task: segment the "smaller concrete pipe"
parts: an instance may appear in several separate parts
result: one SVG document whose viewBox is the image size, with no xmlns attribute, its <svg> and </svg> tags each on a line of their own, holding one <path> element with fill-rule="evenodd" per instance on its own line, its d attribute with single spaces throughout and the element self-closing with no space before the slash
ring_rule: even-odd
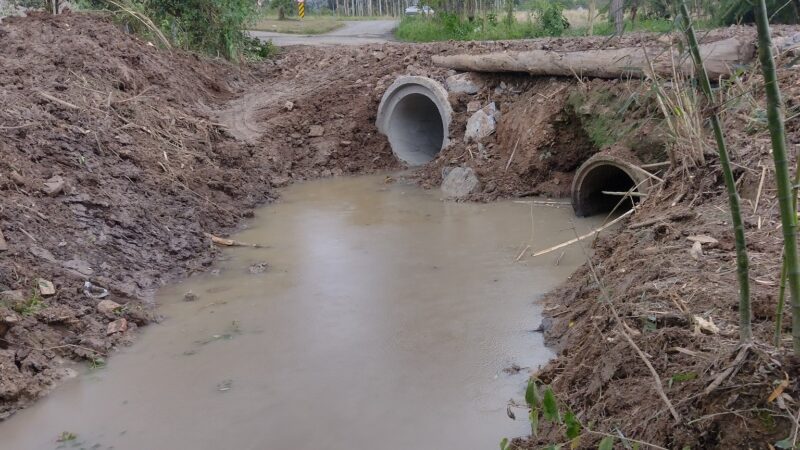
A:
<svg viewBox="0 0 800 450">
<path fill-rule="evenodd" d="M 376 124 L 379 131 L 387 136 L 393 151 L 398 158 L 411 166 L 424 164 L 432 160 L 448 144 L 449 128 L 452 118 L 452 111 L 445 88 L 439 83 L 429 78 L 416 76 L 401 76 L 384 93 L 378 109 Z"/>
<path fill-rule="evenodd" d="M 650 177 L 637 166 L 618 157 L 601 154 L 597 154 L 581 165 L 576 172 L 571 189 L 572 205 L 576 215 L 582 217 L 611 211 L 623 197 L 605 194 L 602 192 L 626 192 L 634 187 L 633 192 L 646 194 L 650 186 Z M 623 212 L 630 208 L 630 201 L 625 201 L 621 205 L 617 212 Z"/>
</svg>

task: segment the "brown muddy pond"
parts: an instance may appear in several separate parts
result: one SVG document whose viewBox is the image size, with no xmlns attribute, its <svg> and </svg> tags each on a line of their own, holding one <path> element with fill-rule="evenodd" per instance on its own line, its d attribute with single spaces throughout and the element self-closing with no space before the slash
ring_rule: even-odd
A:
<svg viewBox="0 0 800 450">
<path fill-rule="evenodd" d="M 137 343 L 116 353 L 105 368 L 83 370 L 48 396 L 0 425 L 0 447 L 10 449 L 93 448 L 102 449 L 294 449 L 321 450 L 496 449 L 501 439 L 529 432 L 524 410 L 515 422 L 506 417 L 506 404 L 511 397 L 521 401 L 528 369 L 512 375 L 502 369 L 515 365 L 534 369 L 552 356 L 535 330 L 541 319 L 537 298 L 567 278 L 585 258 L 577 245 L 538 258 L 515 261 L 526 245 L 537 251 L 567 240 L 599 224 L 602 218 L 576 220 L 570 207 L 556 208 L 509 201 L 487 204 L 442 202 L 439 191 L 426 191 L 403 183 L 385 184 L 383 175 L 301 183 L 285 190 L 281 202 L 261 209 L 236 239 L 269 247 L 229 249 L 215 271 L 160 290 L 158 297 L 164 322 L 144 328 Z M 77 435 L 74 441 L 59 444 L 55 441 L 64 430 Z M 250 269 L 262 261 L 270 264 L 264 273 Z M 189 290 L 199 297 L 190 303 L 182 299 Z"/>
</svg>

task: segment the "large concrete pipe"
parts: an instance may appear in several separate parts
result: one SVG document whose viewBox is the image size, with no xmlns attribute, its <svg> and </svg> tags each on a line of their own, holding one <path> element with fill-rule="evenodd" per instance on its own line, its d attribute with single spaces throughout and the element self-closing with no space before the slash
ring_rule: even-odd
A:
<svg viewBox="0 0 800 450">
<path fill-rule="evenodd" d="M 650 185 L 649 175 L 636 165 L 614 156 L 599 154 L 592 157 L 579 167 L 574 178 L 571 191 L 572 203 L 576 216 L 586 216 L 610 212 L 623 197 L 617 194 L 629 191 L 645 195 Z M 616 212 L 623 212 L 631 207 L 631 200 L 626 199 L 620 205 Z M 638 201 L 638 197 L 632 197 L 634 202 Z"/>
<path fill-rule="evenodd" d="M 401 76 L 385 92 L 379 105 L 376 124 L 379 131 L 388 137 L 392 150 L 398 158 L 410 165 L 420 165 L 431 161 L 448 144 L 449 127 L 452 117 L 452 109 L 449 103 L 447 91 L 441 84 L 429 78 L 416 76 Z"/>
</svg>

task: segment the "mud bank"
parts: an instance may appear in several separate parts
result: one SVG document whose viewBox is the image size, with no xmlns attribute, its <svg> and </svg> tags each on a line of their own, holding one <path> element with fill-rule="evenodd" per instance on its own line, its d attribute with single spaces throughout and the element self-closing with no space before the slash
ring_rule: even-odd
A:
<svg viewBox="0 0 800 450">
<path fill-rule="evenodd" d="M 0 251 L 0 283 L 5 293 L 0 317 L 12 327 L 0 339 L 0 417 L 31 402 L 68 371 L 60 369 L 66 359 L 98 359 L 132 338 L 134 328 L 155 319 L 151 291 L 176 277 L 207 269 L 217 252 L 203 233 L 222 234 L 231 230 L 258 205 L 276 199 L 275 189 L 299 180 L 400 167 L 375 125 L 377 106 L 384 92 L 398 75 L 426 76 L 444 84 L 454 73 L 430 66 L 430 55 L 526 48 L 579 50 L 601 46 L 634 46 L 660 37 L 635 34 L 608 43 L 604 38 L 485 43 L 387 44 L 356 48 L 288 49 L 274 61 L 242 68 L 176 51 L 164 52 L 124 33 L 102 18 L 71 14 L 5 20 L 0 27 L 0 227 L 9 249 Z M 742 448 L 748 443 L 772 443 L 789 435 L 797 392 L 797 367 L 788 360 L 788 344 L 777 351 L 769 346 L 780 265 L 780 234 L 770 169 L 769 141 L 763 120 L 763 97 L 755 77 L 745 76 L 733 86 L 725 122 L 746 207 L 754 293 L 756 345 L 731 375 L 708 393 L 703 392 L 735 359 L 737 319 L 733 247 L 720 173 L 710 144 L 702 164 L 653 170 L 660 181 L 619 231 L 595 241 L 593 263 L 638 346 L 648 355 L 681 419 L 676 424 L 653 389 L 653 378 L 616 330 L 618 326 L 598 300 L 599 290 L 585 267 L 546 299 L 553 325 L 546 334 L 561 353 L 537 378 L 553 386 L 560 400 L 598 431 L 617 433 L 670 448 Z M 472 168 L 480 182 L 463 199 L 484 200 L 533 194 L 566 197 L 577 166 L 599 152 L 643 164 L 663 162 L 680 150 L 669 138 L 648 83 L 507 76 L 474 76 L 472 93 L 450 91 L 453 113 L 448 146 L 412 176 L 424 186 L 437 187 L 452 167 Z M 496 130 L 468 143 L 463 131 L 475 111 L 495 103 Z M 796 69 L 784 65 L 780 75 L 789 110 L 796 111 L 800 94 Z M 85 280 L 109 290 L 118 307 L 97 309 L 99 300 L 82 293 Z M 530 441 L 514 441 L 522 448 L 563 441 L 562 430 L 554 426 Z M 766 401 L 786 372 L 790 381 L 780 402 Z M 707 34 L 709 40 L 754 32 L 746 28 L 729 28 Z M 792 146 L 800 143 L 797 116 L 787 123 Z M 54 282 L 56 293 L 45 297 L 38 287 L 40 278 Z M 689 236 L 711 236 L 698 254 Z M 596 447 L 597 435 L 585 435 L 579 446 Z M 717 326 L 701 330 L 697 317 Z"/>
</svg>

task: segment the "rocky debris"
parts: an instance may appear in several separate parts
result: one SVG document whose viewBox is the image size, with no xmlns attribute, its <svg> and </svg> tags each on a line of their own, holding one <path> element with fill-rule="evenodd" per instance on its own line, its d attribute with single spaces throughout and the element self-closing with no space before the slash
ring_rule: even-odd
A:
<svg viewBox="0 0 800 450">
<path fill-rule="evenodd" d="M 386 54 L 382 51 L 376 51 L 372 52 L 373 57 L 378 61 L 381 61 L 386 58 Z"/>
<path fill-rule="evenodd" d="M 123 306 L 111 300 L 106 299 L 99 302 L 97 306 L 97 310 L 102 314 L 107 317 L 112 318 L 117 316 L 117 313 Z"/>
<path fill-rule="evenodd" d="M 188 291 L 190 292 L 185 293 L 183 299 L 184 301 L 191 302 L 196 301 L 198 298 L 198 296 L 194 293 L 192 291 Z"/>
<path fill-rule="evenodd" d="M 475 76 L 470 73 L 462 73 L 447 77 L 445 82 L 448 92 L 455 93 L 475 94 L 479 92 L 481 87 L 479 83 L 475 81 Z"/>
<path fill-rule="evenodd" d="M 107 289 L 95 285 L 88 281 L 84 282 L 84 287 L 83 291 L 85 295 L 91 298 L 98 299 L 104 298 L 110 294 Z"/>
<path fill-rule="evenodd" d="M 479 179 L 472 168 L 464 167 L 457 167 L 449 170 L 444 179 L 441 186 L 441 190 L 446 197 L 452 199 L 462 199 L 474 192 L 479 188 Z"/>
<path fill-rule="evenodd" d="M 53 254 L 48 250 L 36 245 L 31 245 L 28 249 L 31 254 L 36 257 L 44 260 L 48 262 L 54 263 L 58 261 Z"/>
<path fill-rule="evenodd" d="M 60 176 L 53 176 L 47 180 L 44 184 L 43 190 L 48 196 L 55 197 L 59 195 L 64 192 L 65 183 L 64 179 Z"/>
<path fill-rule="evenodd" d="M 13 308 L 13 307 L 22 303 L 26 300 L 24 292 L 21 290 L 8 290 L 0 292 L 0 302 L 7 304 Z"/>
<path fill-rule="evenodd" d="M 491 135 L 496 131 L 498 113 L 494 101 L 492 103 L 477 111 L 468 119 L 464 137 L 465 142 L 478 141 Z"/>
<path fill-rule="evenodd" d="M 308 137 L 320 137 L 324 135 L 324 127 L 319 125 L 312 125 L 309 129 Z"/>
<path fill-rule="evenodd" d="M 10 174 L 10 178 L 16 185 L 20 186 L 24 186 L 26 183 L 26 181 L 24 177 L 16 171 L 12 171 Z"/>
<path fill-rule="evenodd" d="M 469 113 L 473 113 L 481 109 L 481 102 L 477 100 L 472 100 L 474 101 L 470 101 L 467 105 L 467 112 Z"/>
<path fill-rule="evenodd" d="M 42 296 L 50 296 L 55 295 L 56 291 L 54 284 L 50 281 L 45 279 L 37 279 L 37 285 L 39 292 Z"/>
<path fill-rule="evenodd" d="M 107 325 L 106 334 L 110 336 L 112 334 L 125 332 L 128 328 L 128 323 L 125 318 L 121 318 L 111 322 Z"/>
<path fill-rule="evenodd" d="M 292 111 L 294 108 L 294 103 L 291 101 L 286 101 L 283 107 L 285 111 Z"/>
<path fill-rule="evenodd" d="M 251 274 L 261 274 L 267 271 L 268 267 L 269 267 L 267 263 L 265 262 L 257 262 L 259 263 L 252 264 L 248 269 Z"/>
<path fill-rule="evenodd" d="M 21 320 L 20 316 L 11 310 L 5 307 L 0 306 L 0 338 L 3 338 L 11 328 L 17 324 Z"/>
<path fill-rule="evenodd" d="M 68 269 L 72 269 L 82 275 L 88 276 L 93 275 L 94 271 L 87 262 L 79 259 L 72 259 L 62 263 L 62 266 Z"/>
</svg>

